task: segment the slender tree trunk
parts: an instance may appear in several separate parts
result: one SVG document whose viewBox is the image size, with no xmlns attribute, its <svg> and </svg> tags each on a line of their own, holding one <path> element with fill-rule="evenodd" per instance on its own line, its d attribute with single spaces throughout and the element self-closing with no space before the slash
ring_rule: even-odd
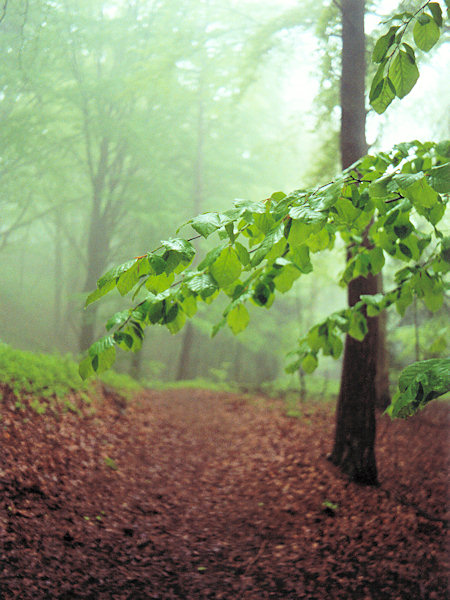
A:
<svg viewBox="0 0 450 600">
<path fill-rule="evenodd" d="M 190 374 L 191 352 L 193 346 L 194 334 L 194 330 L 191 322 L 189 320 L 186 324 L 185 328 L 179 357 L 178 368 L 176 377 L 177 381 L 184 381 L 190 378 Z"/>
<path fill-rule="evenodd" d="M 66 341 L 62 331 L 62 293 L 63 271 L 62 243 L 61 224 L 61 215 L 59 209 L 55 214 L 55 235 L 54 240 L 55 244 L 54 265 L 54 318 L 54 333 L 56 346 L 62 349 L 62 344 Z"/>
<path fill-rule="evenodd" d="M 374 448 L 376 424 L 375 420 L 376 378 L 378 351 L 378 318 L 368 318 L 368 332 L 362 343 L 349 336 L 346 337 L 340 390 L 336 414 L 336 425 L 334 446 L 330 459 L 355 481 L 371 485 L 377 484 L 377 471 Z M 342 64 L 341 87 L 341 132 L 340 143 L 342 167 L 347 168 L 368 151 L 365 135 L 365 67 L 366 63 L 365 48 L 364 19 L 365 9 L 364 0 L 342 0 Z M 349 283 L 348 290 L 349 305 L 353 306 L 359 299 L 361 294 L 375 294 L 379 288 L 378 276 L 370 276 L 366 278 L 360 277 Z M 368 245 L 367 238 L 362 243 Z"/>
<path fill-rule="evenodd" d="M 132 353 L 130 364 L 130 368 L 129 372 L 132 377 L 139 380 L 141 376 L 142 367 L 143 353 L 142 348 L 141 351 Z"/>
<path fill-rule="evenodd" d="M 107 137 L 103 137 L 99 150 L 98 164 L 94 167 L 90 142 L 90 135 L 85 133 L 88 159 L 90 167 L 90 176 L 92 188 L 92 203 L 87 242 L 87 271 L 83 291 L 85 295 L 95 289 L 99 274 L 103 273 L 107 264 L 110 247 L 110 233 L 107 220 L 102 206 L 108 169 L 109 153 L 109 141 Z M 95 339 L 95 330 L 97 311 L 97 305 L 93 304 L 82 313 L 79 346 L 80 351 L 86 350 Z"/>
<path fill-rule="evenodd" d="M 84 294 L 87 294 L 95 289 L 97 280 L 100 274 L 105 271 L 109 249 L 109 245 L 105 230 L 105 227 L 98 215 L 93 214 L 91 219 L 89 232 L 87 260 L 88 264 L 85 282 L 83 289 Z M 95 338 L 95 332 L 97 312 L 97 304 L 92 304 L 82 312 L 79 342 L 80 351 L 84 351 L 91 345 Z M 94 209 L 93 213 L 97 212 Z"/>
<path fill-rule="evenodd" d="M 203 203 L 204 189 L 203 181 L 204 173 L 204 143 L 205 135 L 204 112 L 203 85 L 203 75 L 200 74 L 198 94 L 199 99 L 198 103 L 197 124 L 197 144 L 194 168 L 194 180 L 193 201 L 194 214 L 199 214 Z M 189 320 L 185 327 L 179 356 L 177 374 L 177 380 L 179 381 L 187 379 L 192 370 L 190 367 L 191 357 L 191 350 L 193 345 L 195 334 L 194 328 Z"/>
</svg>

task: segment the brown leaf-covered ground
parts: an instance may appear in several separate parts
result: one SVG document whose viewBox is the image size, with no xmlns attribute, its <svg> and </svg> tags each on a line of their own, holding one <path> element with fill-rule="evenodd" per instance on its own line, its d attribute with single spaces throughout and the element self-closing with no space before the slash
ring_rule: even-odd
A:
<svg viewBox="0 0 450 600">
<path fill-rule="evenodd" d="M 305 406 L 303 419 L 286 418 L 279 404 L 221 393 L 187 390 L 143 393 L 127 407 L 113 392 L 78 416 L 72 413 L 39 416 L 31 412 L 17 413 L 12 394 L 5 387 L 0 426 L 0 599 L 193 599 L 341 599 L 382 600 L 442 599 L 447 596 L 446 525 L 448 457 L 447 446 L 448 408 L 435 402 L 416 418 L 392 423 L 383 417 L 379 420 L 378 455 L 381 486 L 373 490 L 348 483 L 326 459 L 332 437 L 333 417 L 331 408 Z"/>
</svg>

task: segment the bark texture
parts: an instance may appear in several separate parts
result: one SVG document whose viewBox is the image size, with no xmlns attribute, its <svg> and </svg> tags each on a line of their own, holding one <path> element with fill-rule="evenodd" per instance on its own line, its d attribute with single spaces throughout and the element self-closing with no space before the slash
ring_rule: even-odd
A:
<svg viewBox="0 0 450 600">
<path fill-rule="evenodd" d="M 376 430 L 375 415 L 376 391 L 376 379 L 378 356 L 378 318 L 369 318 L 368 323 L 368 332 L 362 343 L 347 335 L 345 343 L 343 365 L 336 417 L 335 441 L 330 460 L 353 480 L 362 483 L 372 485 L 377 484 L 377 471 L 374 447 Z M 367 152 L 368 147 L 365 136 L 365 69 L 366 65 L 364 23 L 365 5 L 364 0 L 342 0 L 342 63 L 341 86 L 341 131 L 340 144 L 342 167 L 347 168 Z M 365 278 L 360 277 L 349 283 L 348 290 L 348 302 L 351 307 L 358 302 L 361 294 L 375 294 L 379 288 L 379 279 L 376 275 Z M 363 244 L 368 245 L 368 240 L 364 239 Z"/>
</svg>

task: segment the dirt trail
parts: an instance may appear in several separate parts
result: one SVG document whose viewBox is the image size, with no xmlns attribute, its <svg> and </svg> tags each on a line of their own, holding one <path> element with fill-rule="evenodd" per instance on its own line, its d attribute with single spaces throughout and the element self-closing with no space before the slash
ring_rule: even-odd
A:
<svg viewBox="0 0 450 600">
<path fill-rule="evenodd" d="M 230 395 L 188 390 L 145 393 L 125 410 L 120 398 L 109 394 L 93 415 L 38 416 L 30 412 L 25 423 L 13 409 L 13 395 L 4 394 L 0 438 L 0 599 L 42 599 L 218 599 L 235 600 L 293 599 L 429 600 L 447 597 L 445 551 L 447 484 L 447 440 L 448 408 L 437 403 L 409 422 L 380 421 L 378 451 L 381 487 L 374 490 L 347 483 L 326 460 L 334 423 L 330 409 L 305 409 L 304 420 L 287 418 L 279 408 Z"/>
</svg>

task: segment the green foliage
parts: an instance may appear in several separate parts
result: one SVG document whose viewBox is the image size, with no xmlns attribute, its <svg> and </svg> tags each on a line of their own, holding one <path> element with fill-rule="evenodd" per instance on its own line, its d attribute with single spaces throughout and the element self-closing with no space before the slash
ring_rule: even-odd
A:
<svg viewBox="0 0 450 600">
<path fill-rule="evenodd" d="M 69 357 L 63 357 L 54 355 L 40 354 L 14 349 L 5 344 L 0 344 L 0 381 L 9 385 L 19 399 L 32 394 L 35 398 L 35 403 L 39 402 L 38 398 L 48 399 L 52 397 L 62 399 L 72 391 L 83 392 L 88 391 L 88 385 L 80 379 L 77 370 L 77 364 Z"/>
<path fill-rule="evenodd" d="M 404 418 L 416 413 L 419 410 L 424 408 L 431 400 L 450 392 L 450 358 L 444 359 L 431 359 L 414 363 L 403 370 L 400 376 L 398 386 L 399 388 L 386 412 L 393 418 L 398 417 Z"/>
<path fill-rule="evenodd" d="M 106 466 L 115 471 L 119 470 L 118 469 L 117 462 L 116 464 L 115 460 L 107 456 L 104 458 L 104 462 Z"/>
<path fill-rule="evenodd" d="M 308 374 L 317 368 L 319 353 L 338 359 L 343 349 L 342 338 L 346 333 L 361 341 L 367 332 L 367 319 L 394 305 L 402 315 L 415 296 L 421 299 L 429 310 L 436 311 L 441 307 L 444 296 L 443 277 L 449 268 L 447 239 L 437 227 L 444 216 L 449 189 L 447 169 L 449 165 L 448 144 L 414 143 L 397 145 L 390 154 L 381 153 L 364 157 L 328 185 L 309 191 L 299 190 L 288 195 L 278 193 L 261 203 L 238 201 L 232 209 L 223 213 L 211 213 L 187 222 L 198 232 L 199 228 L 205 237 L 217 236 L 219 240 L 195 269 L 188 268 L 195 252 L 188 238 L 163 242 L 161 247 L 110 272 L 99 280 L 98 289 L 119 287 L 128 273 L 139 273 L 129 291 L 144 296 L 134 307 L 116 314 L 106 323 L 110 334 L 93 344 L 79 368 L 83 378 L 101 372 L 114 363 L 116 346 L 126 350 L 139 350 L 146 326 L 160 324 L 175 334 L 195 312 L 199 303 L 209 303 L 221 293 L 229 299 L 222 320 L 214 327 L 213 334 L 227 324 L 234 334 L 247 328 L 249 318 L 246 303 L 269 309 L 278 293 L 286 292 L 295 280 L 313 269 L 309 255 L 333 247 L 338 236 L 352 248 L 352 254 L 340 279 L 344 287 L 353 279 L 379 273 L 388 255 L 398 263 L 394 287 L 385 293 L 362 297 L 355 306 L 335 312 L 311 329 L 291 355 L 293 359 L 287 370 L 294 373 L 301 366 Z M 174 273 L 172 284 L 155 293 L 159 281 L 166 281 L 167 273 Z M 429 224 L 425 232 L 415 228 L 416 219 L 422 219 Z M 364 231 L 368 232 L 369 244 L 361 245 Z M 149 289 L 148 280 L 152 281 L 152 291 L 142 292 Z"/>
<path fill-rule="evenodd" d="M 370 104 L 377 113 L 383 113 L 396 96 L 401 99 L 411 91 L 419 77 L 419 72 L 416 62 L 415 50 L 405 39 L 409 27 L 413 24 L 413 41 L 418 49 L 424 52 L 429 52 L 439 40 L 443 23 L 442 10 L 438 3 L 428 1 L 414 14 L 406 11 L 395 15 L 391 20 L 400 24 L 390 26 L 389 30 L 376 41 L 372 56 L 373 62 L 380 65 L 372 82 L 369 96 Z"/>
<path fill-rule="evenodd" d="M 77 363 L 69 356 L 41 354 L 15 349 L 6 344 L 0 343 L 0 381 L 10 386 L 16 396 L 19 407 L 25 407 L 24 401 L 28 400 L 32 409 L 39 414 L 44 414 L 49 406 L 55 401 L 60 403 L 64 408 L 78 413 L 77 407 L 70 400 L 70 395 L 75 392 L 88 403 L 91 386 L 80 378 Z M 101 376 L 101 380 L 114 388 L 122 395 L 126 397 L 139 390 L 141 386 L 129 376 L 111 370 Z"/>
</svg>

